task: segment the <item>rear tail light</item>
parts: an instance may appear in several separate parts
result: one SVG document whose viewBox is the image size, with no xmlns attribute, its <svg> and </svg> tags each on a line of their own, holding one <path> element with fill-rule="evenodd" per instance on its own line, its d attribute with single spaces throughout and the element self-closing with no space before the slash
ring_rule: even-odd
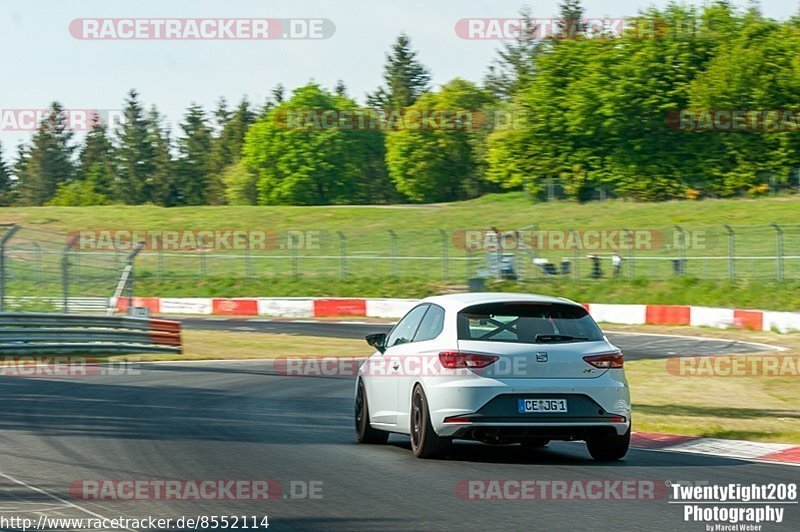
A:
<svg viewBox="0 0 800 532">
<path fill-rule="evenodd" d="M 490 365 L 499 359 L 499 356 L 470 353 L 464 353 L 456 351 L 439 352 L 439 360 L 443 367 L 448 369 L 475 368 L 483 368 Z"/>
<path fill-rule="evenodd" d="M 446 417 L 443 422 L 446 423 L 470 423 L 471 421 L 470 417 L 464 416 L 453 416 L 449 417 Z"/>
<path fill-rule="evenodd" d="M 593 355 L 582 357 L 586 362 L 595 367 L 604 369 L 617 368 L 622 368 L 624 363 L 624 358 L 622 352 L 616 351 L 618 352 L 606 353 L 597 355 Z"/>
</svg>

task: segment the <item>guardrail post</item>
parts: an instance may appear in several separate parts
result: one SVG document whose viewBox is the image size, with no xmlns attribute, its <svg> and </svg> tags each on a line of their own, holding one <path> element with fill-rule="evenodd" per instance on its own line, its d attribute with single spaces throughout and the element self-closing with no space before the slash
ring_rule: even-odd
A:
<svg viewBox="0 0 800 532">
<path fill-rule="evenodd" d="M 443 280 L 449 280 L 449 261 L 448 244 L 447 233 L 444 229 L 440 229 L 439 232 L 441 240 L 441 249 L 442 271 L 442 276 Z"/>
<path fill-rule="evenodd" d="M 390 261 L 391 259 L 390 270 L 391 276 L 396 277 L 397 275 L 397 236 L 394 230 L 389 229 L 388 232 L 390 236 Z"/>
<path fill-rule="evenodd" d="M 729 279 L 735 279 L 736 275 L 735 258 L 735 233 L 731 226 L 725 223 L 724 227 L 726 231 L 728 238 L 728 275 Z"/>
<path fill-rule="evenodd" d="M 0 312 L 5 312 L 5 296 L 6 288 L 5 281 L 7 276 L 5 256 L 5 243 L 19 230 L 19 226 L 11 224 L 10 226 L 6 225 L 8 229 L 0 239 Z"/>
<path fill-rule="evenodd" d="M 776 230 L 776 279 L 781 282 L 784 278 L 784 254 L 783 229 L 776 223 L 772 223 L 771 226 Z"/>
<path fill-rule="evenodd" d="M 346 237 L 343 232 L 337 231 L 340 247 L 340 277 L 345 280 L 347 276 L 347 258 L 346 241 Z"/>
</svg>

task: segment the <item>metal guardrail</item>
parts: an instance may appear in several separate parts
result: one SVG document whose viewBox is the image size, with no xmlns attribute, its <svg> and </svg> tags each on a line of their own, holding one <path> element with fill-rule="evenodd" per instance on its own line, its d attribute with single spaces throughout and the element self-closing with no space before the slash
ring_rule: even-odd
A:
<svg viewBox="0 0 800 532">
<path fill-rule="evenodd" d="M 40 313 L 0 313 L 0 352 L 4 355 L 55 354 L 74 354 L 79 353 L 98 354 L 137 353 L 164 352 L 182 353 L 181 323 L 177 321 L 121 316 L 95 316 Z"/>
</svg>

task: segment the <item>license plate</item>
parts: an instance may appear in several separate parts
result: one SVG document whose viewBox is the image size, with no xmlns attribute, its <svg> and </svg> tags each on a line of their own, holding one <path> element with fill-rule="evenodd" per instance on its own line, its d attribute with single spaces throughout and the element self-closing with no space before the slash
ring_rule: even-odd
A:
<svg viewBox="0 0 800 532">
<path fill-rule="evenodd" d="M 567 399 L 518 399 L 518 409 L 519 413 L 567 413 Z"/>
</svg>

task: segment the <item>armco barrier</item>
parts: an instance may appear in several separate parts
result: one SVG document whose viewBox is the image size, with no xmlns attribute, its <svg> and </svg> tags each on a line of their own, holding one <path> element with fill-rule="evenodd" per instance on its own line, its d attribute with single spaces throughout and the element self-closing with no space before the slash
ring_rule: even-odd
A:
<svg viewBox="0 0 800 532">
<path fill-rule="evenodd" d="M 95 316 L 68 314 L 30 313 L 2 313 L 0 317 L 0 352 L 4 355 L 95 354 L 163 352 L 182 353 L 181 322 L 161 319 L 138 318 L 125 316 Z"/>
</svg>

